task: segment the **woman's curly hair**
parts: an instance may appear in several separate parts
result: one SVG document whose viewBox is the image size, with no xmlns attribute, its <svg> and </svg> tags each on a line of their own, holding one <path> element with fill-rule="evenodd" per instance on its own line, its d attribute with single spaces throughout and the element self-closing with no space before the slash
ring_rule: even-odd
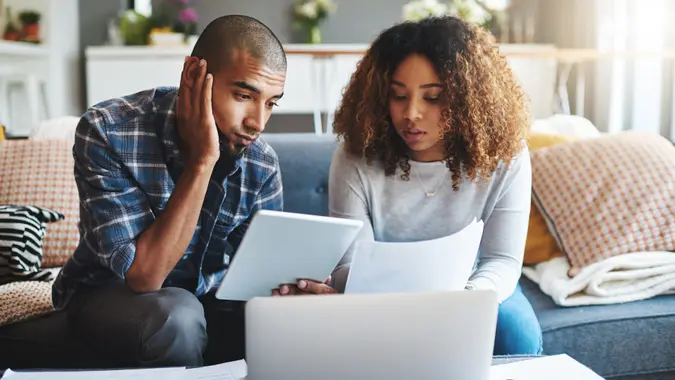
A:
<svg viewBox="0 0 675 380">
<path fill-rule="evenodd" d="M 411 54 L 420 54 L 430 60 L 444 86 L 442 99 L 446 164 L 452 175 L 453 188 L 457 190 L 462 178 L 462 170 L 471 181 L 488 180 L 501 162 L 507 164 L 521 151 L 529 129 L 529 116 L 524 95 L 491 35 L 481 27 L 472 25 L 454 17 L 431 17 L 417 22 L 403 22 L 381 33 L 360 61 L 345 90 L 342 102 L 335 114 L 334 129 L 339 139 L 343 139 L 346 152 L 367 159 L 369 163 L 378 158 L 383 163 L 386 175 L 393 175 L 400 167 L 404 181 L 409 179 L 410 171 L 408 148 L 393 127 L 389 113 L 390 85 L 393 74 L 400 63 Z"/>
</svg>

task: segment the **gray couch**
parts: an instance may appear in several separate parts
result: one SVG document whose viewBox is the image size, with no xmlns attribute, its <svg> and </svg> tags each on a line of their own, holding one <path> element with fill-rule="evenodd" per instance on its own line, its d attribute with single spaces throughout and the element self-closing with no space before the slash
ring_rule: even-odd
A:
<svg viewBox="0 0 675 380">
<path fill-rule="evenodd" d="M 628 380 L 640 380 L 675 379 L 675 296 L 665 296 L 643 301 L 619 305 L 567 308 L 558 307 L 530 281 L 523 278 L 521 284 L 526 295 L 533 305 L 543 330 L 545 354 L 565 353 L 590 367 L 605 378 Z M 111 366 L 104 358 L 96 357 L 68 330 L 64 316 L 58 312 L 44 317 L 0 328 L 0 371 L 5 368 L 97 368 Z M 337 145 L 333 136 L 320 137 L 310 134 L 269 134 L 264 137 L 275 149 L 279 156 L 284 186 L 285 207 L 287 211 L 323 215 L 327 214 L 327 196 L 328 172 L 331 155 Z"/>
</svg>

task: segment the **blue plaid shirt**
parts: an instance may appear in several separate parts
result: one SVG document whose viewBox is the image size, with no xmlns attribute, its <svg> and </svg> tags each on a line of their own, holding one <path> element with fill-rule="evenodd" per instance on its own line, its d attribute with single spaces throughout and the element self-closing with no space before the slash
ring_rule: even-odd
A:
<svg viewBox="0 0 675 380">
<path fill-rule="evenodd" d="M 54 308 L 63 309 L 78 288 L 96 286 L 122 279 L 133 261 L 137 239 L 154 221 L 166 206 L 185 164 L 179 150 L 175 124 L 174 105 L 177 92 L 176 88 L 162 87 L 99 103 L 90 108 L 82 117 L 77 127 L 73 152 L 75 163 L 74 172 L 80 198 L 80 244 L 57 277 L 52 290 Z M 283 206 L 280 171 L 276 154 L 265 142 L 258 140 L 250 145 L 236 162 L 219 161 L 213 172 L 193 237 L 184 255 L 169 275 L 163 285 L 184 288 L 199 296 L 215 289 L 220 282 L 228 265 L 242 238 L 254 213 L 261 209 L 281 210 Z"/>
</svg>

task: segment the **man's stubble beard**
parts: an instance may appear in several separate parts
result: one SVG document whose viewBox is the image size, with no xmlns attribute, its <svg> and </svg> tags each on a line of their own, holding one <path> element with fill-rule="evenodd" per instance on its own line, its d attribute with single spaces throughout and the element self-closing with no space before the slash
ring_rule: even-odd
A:
<svg viewBox="0 0 675 380">
<path fill-rule="evenodd" d="M 234 148 L 232 150 L 230 147 L 230 140 L 223 134 L 218 127 L 219 142 L 221 155 L 224 155 L 224 158 L 231 160 L 237 160 L 242 157 L 248 147 L 248 146 L 238 144 L 234 144 Z"/>
</svg>

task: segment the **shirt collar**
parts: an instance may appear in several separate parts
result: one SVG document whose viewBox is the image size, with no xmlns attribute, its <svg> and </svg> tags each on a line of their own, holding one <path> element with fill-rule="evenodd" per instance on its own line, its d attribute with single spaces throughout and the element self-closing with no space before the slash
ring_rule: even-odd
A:
<svg viewBox="0 0 675 380">
<path fill-rule="evenodd" d="M 165 115 L 161 127 L 161 134 L 160 138 L 165 149 L 166 158 L 169 162 L 175 160 L 183 165 L 184 161 L 180 151 L 178 136 L 176 129 L 176 115 L 175 108 L 178 91 L 176 89 L 163 100 L 158 105 L 156 112 Z M 231 166 L 228 176 L 232 176 L 242 168 L 243 159 L 243 155 L 228 163 L 228 166 Z M 221 157 L 226 157 L 226 144 L 224 136 L 218 130 L 219 141 L 221 148 Z"/>
</svg>

